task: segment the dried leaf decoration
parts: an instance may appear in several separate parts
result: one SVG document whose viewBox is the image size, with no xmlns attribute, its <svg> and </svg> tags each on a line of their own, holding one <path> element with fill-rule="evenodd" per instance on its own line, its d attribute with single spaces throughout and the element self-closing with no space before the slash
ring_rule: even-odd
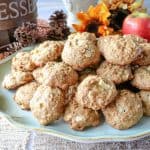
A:
<svg viewBox="0 0 150 150">
<path fill-rule="evenodd" d="M 108 8 L 107 7 L 104 3 L 101 3 L 99 4 L 98 5 L 94 7 L 95 6 L 90 6 L 87 12 L 81 12 L 77 13 L 77 17 L 81 23 L 79 25 L 77 24 L 73 24 L 74 29 L 78 32 L 86 32 L 86 31 L 88 32 L 95 33 L 97 37 L 102 36 L 108 35 L 112 33 L 113 31 L 113 29 L 109 27 L 108 27 L 110 22 L 109 21 L 108 17 L 112 14 L 110 13 Z"/>
<path fill-rule="evenodd" d="M 146 12 L 147 11 L 146 8 L 143 7 L 144 3 L 144 0 L 139 0 L 141 1 L 137 1 L 132 4 L 129 8 L 130 11 L 132 12 L 140 10 L 141 11 Z"/>
<path fill-rule="evenodd" d="M 136 1 L 134 0 L 102 0 L 107 6 L 109 9 L 110 10 L 116 10 L 118 8 L 127 9 Z"/>
</svg>

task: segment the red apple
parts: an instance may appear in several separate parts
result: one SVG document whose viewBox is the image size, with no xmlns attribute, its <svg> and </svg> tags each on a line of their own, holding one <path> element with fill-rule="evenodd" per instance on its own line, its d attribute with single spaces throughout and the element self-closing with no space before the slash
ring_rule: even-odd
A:
<svg viewBox="0 0 150 150">
<path fill-rule="evenodd" d="M 148 14 L 144 13 L 138 13 L 140 12 L 136 13 L 130 15 L 126 17 L 123 23 L 123 27 L 122 30 L 123 34 L 134 34 L 142 37 L 150 41 L 150 16 Z"/>
</svg>

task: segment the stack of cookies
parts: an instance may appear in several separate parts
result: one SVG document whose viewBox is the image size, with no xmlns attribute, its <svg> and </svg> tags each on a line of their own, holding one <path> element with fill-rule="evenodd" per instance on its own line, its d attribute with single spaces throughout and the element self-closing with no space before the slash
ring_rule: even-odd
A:
<svg viewBox="0 0 150 150">
<path fill-rule="evenodd" d="M 31 111 L 40 124 L 44 125 L 48 125 L 57 120 L 63 117 L 65 122 L 69 124 L 72 129 L 78 130 L 82 130 L 87 127 L 98 126 L 101 122 L 101 112 L 102 112 L 107 123 L 113 127 L 120 130 L 127 129 L 133 126 L 139 122 L 143 115 L 150 116 L 150 43 L 139 37 L 132 35 L 115 35 L 107 36 L 96 39 L 95 34 L 85 32 L 83 33 L 75 33 L 69 36 L 68 40 L 66 42 L 60 41 L 47 41 L 41 44 L 30 52 L 19 52 L 12 60 L 11 73 L 4 78 L 3 87 L 10 90 L 17 89 L 14 99 L 19 106 L 23 109 Z"/>
</svg>

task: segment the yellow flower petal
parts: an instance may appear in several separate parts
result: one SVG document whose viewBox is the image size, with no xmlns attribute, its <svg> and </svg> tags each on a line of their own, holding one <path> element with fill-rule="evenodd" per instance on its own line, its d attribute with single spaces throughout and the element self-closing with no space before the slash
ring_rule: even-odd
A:
<svg viewBox="0 0 150 150">
<path fill-rule="evenodd" d="M 88 10 L 88 14 L 91 19 L 97 19 L 98 18 L 98 14 L 96 12 L 95 7 L 91 6 L 90 6 Z"/>
<path fill-rule="evenodd" d="M 87 30 L 88 29 L 88 25 L 93 22 L 98 22 L 97 25 L 97 26 L 100 25 L 98 29 L 98 33 L 95 33 L 101 35 L 105 36 L 103 35 L 108 35 L 112 33 L 113 31 L 113 29 L 108 27 L 110 22 L 108 18 L 111 14 L 108 9 L 106 4 L 105 3 L 101 3 L 99 4 L 94 7 L 95 6 L 90 6 L 87 12 L 83 12 L 77 13 L 77 18 L 80 20 L 81 24 L 77 25 L 78 24 L 73 24 L 74 29 L 79 32 L 83 32 Z"/>
<path fill-rule="evenodd" d="M 110 35 L 113 31 L 113 29 L 103 25 L 99 27 L 98 32 L 99 34 L 103 36 Z"/>
</svg>

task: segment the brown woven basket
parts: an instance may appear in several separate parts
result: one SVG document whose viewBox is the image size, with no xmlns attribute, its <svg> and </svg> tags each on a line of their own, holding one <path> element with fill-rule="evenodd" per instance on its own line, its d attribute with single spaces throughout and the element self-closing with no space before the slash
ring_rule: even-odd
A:
<svg viewBox="0 0 150 150">
<path fill-rule="evenodd" d="M 20 25 L 24 22 L 36 22 L 37 14 L 37 0 L 0 0 L 0 46 L 1 46 L 5 45 L 14 41 L 13 34 L 16 27 Z"/>
</svg>

